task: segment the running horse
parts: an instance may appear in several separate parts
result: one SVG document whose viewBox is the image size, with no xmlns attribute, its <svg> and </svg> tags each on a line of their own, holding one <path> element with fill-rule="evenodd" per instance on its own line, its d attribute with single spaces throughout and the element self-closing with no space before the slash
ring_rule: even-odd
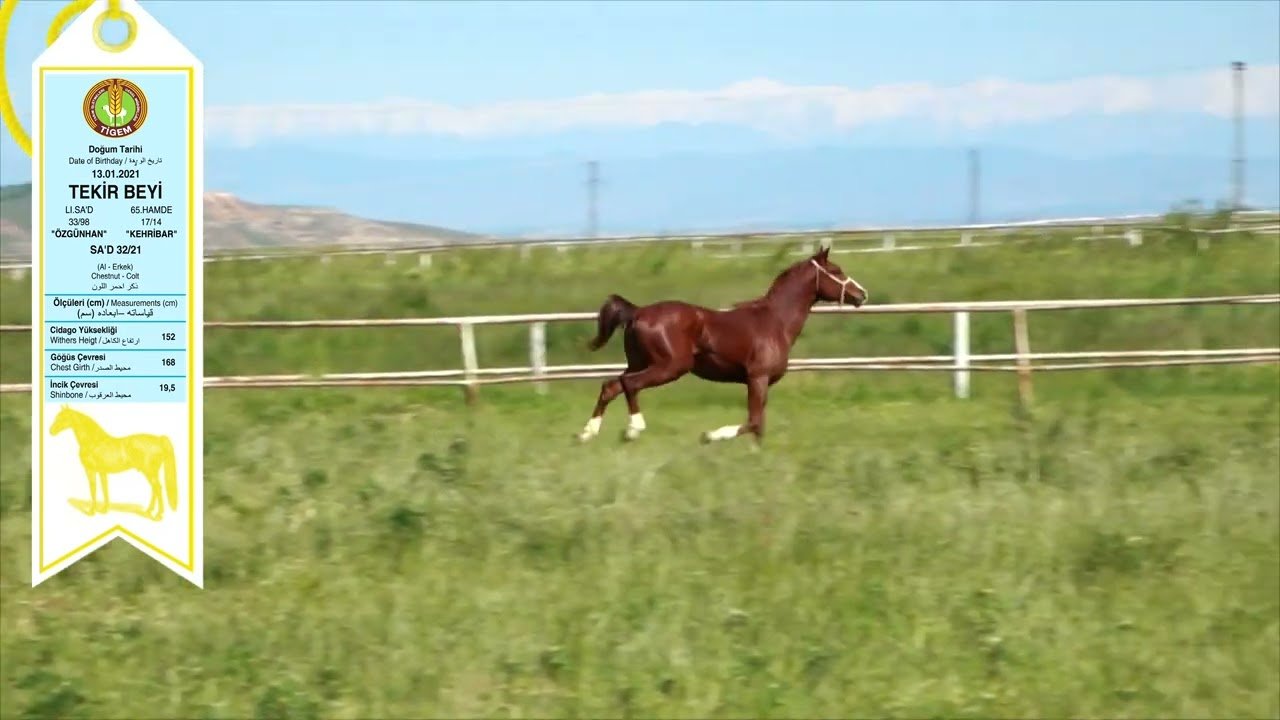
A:
<svg viewBox="0 0 1280 720">
<path fill-rule="evenodd" d="M 725 426 L 702 434 L 703 443 L 728 439 L 750 433 L 758 443 L 763 442 L 767 393 L 786 373 L 790 350 L 801 333 L 813 306 L 820 300 L 859 307 L 867 301 L 867 290 L 828 259 L 829 248 L 824 248 L 812 256 L 795 263 L 779 274 L 762 297 L 736 304 L 729 310 L 716 310 L 680 301 L 662 301 L 640 307 L 617 294 L 610 295 L 599 311 L 597 336 L 588 345 L 594 352 L 605 345 L 618 327 L 623 327 L 627 370 L 602 384 L 594 412 L 577 438 L 584 443 L 599 435 L 607 405 L 620 394 L 625 395 L 631 417 L 622 437 L 634 441 L 646 427 L 637 399 L 639 392 L 671 382 L 691 372 L 699 378 L 715 382 L 746 384 L 748 413 L 746 424 Z"/>
</svg>

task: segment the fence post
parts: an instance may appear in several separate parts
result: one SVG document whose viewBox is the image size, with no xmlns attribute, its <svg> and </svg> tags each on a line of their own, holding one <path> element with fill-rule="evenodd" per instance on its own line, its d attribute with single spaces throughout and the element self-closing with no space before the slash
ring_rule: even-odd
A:
<svg viewBox="0 0 1280 720">
<path fill-rule="evenodd" d="M 428 268 L 431 267 L 431 253 L 418 253 L 418 267 Z"/>
<path fill-rule="evenodd" d="M 969 313 L 965 311 L 958 311 L 953 314 L 954 337 L 953 342 L 954 361 L 957 368 L 954 374 L 954 390 L 956 398 L 965 399 L 969 397 L 970 338 L 969 329 Z"/>
<path fill-rule="evenodd" d="M 960 236 L 959 244 L 962 246 L 967 246 L 971 245 L 972 241 L 972 233 L 968 231 L 963 231 Z"/>
<path fill-rule="evenodd" d="M 1125 232 L 1125 238 L 1130 246 L 1138 246 L 1142 244 L 1142 233 L 1140 229 L 1132 228 Z"/>
<path fill-rule="evenodd" d="M 895 238 L 892 233 L 884 234 L 883 241 L 883 246 L 884 250 L 889 251 L 893 250 L 895 246 Z"/>
<path fill-rule="evenodd" d="M 460 336 L 464 367 L 464 392 L 467 403 L 471 404 L 475 402 L 477 394 L 475 383 L 478 367 L 474 333 L 474 325 L 464 322 L 459 325 Z"/>
<path fill-rule="evenodd" d="M 1030 353 L 1027 323 L 1027 314 L 1025 308 L 1018 308 L 1013 310 L 1013 324 L 1018 381 L 1019 397 L 1024 407 L 1029 409 L 1033 399 L 1031 377 Z"/>
<path fill-rule="evenodd" d="M 535 377 L 540 377 L 545 374 L 546 360 L 546 343 L 545 334 L 546 322 L 539 321 L 530 324 L 530 354 L 532 370 Z M 534 382 L 536 393 L 541 394 L 547 394 L 547 382 L 538 380 Z"/>
</svg>

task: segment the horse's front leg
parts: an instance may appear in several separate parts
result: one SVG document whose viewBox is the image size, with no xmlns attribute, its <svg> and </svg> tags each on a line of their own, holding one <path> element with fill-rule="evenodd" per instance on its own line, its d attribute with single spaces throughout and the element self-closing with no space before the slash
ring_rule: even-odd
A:
<svg viewBox="0 0 1280 720">
<path fill-rule="evenodd" d="M 99 474 L 99 481 L 102 491 L 102 512 L 108 512 L 110 508 L 108 485 L 108 478 L 107 473 L 101 472 Z"/>
<path fill-rule="evenodd" d="M 767 403 L 767 396 L 770 383 L 768 375 L 758 375 L 747 378 L 748 418 L 745 424 L 724 426 L 715 430 L 703 433 L 702 440 L 706 443 L 734 438 L 747 433 L 753 434 L 758 445 L 763 440 L 765 424 L 765 407 Z"/>
<path fill-rule="evenodd" d="M 87 478 L 90 492 L 89 515 L 95 514 L 97 510 L 97 477 L 95 472 L 87 467 L 84 468 Z"/>
<path fill-rule="evenodd" d="M 757 445 L 763 442 L 765 426 L 765 418 L 768 393 L 770 385 L 770 380 L 768 376 L 757 376 L 749 379 L 748 384 L 748 422 L 743 431 L 754 434 Z"/>
</svg>

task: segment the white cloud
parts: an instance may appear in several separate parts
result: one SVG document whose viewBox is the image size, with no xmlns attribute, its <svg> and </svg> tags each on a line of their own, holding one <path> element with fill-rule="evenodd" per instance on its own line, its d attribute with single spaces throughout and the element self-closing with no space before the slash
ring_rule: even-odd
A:
<svg viewBox="0 0 1280 720">
<path fill-rule="evenodd" d="M 970 128 L 1048 120 L 1083 114 L 1118 114 L 1157 111 L 1199 113 L 1228 118 L 1234 109 L 1231 70 L 1224 69 L 1151 78 L 1103 76 L 1052 83 L 1025 83 L 993 78 L 947 88 L 925 83 L 884 85 L 861 89 L 839 86 L 794 86 L 766 79 L 753 79 L 710 91 L 654 90 L 547 100 L 502 102 L 461 107 L 411 98 L 358 103 L 209 106 L 206 111 L 206 131 L 247 145 L 271 137 L 365 134 L 441 134 L 471 137 L 524 135 L 575 128 L 638 128 L 666 122 L 733 124 L 792 136 L 816 129 L 850 130 L 866 124 L 892 120 L 919 119 Z M 1246 73 L 1245 114 L 1256 117 L 1280 117 L 1280 65 L 1251 66 Z"/>
</svg>

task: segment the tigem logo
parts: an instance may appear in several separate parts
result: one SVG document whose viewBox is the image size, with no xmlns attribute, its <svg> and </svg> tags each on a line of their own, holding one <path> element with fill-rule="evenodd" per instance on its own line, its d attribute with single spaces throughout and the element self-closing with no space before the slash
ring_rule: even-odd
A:
<svg viewBox="0 0 1280 720">
<path fill-rule="evenodd" d="M 147 117 L 147 102 L 145 96 L 139 87 L 128 80 L 114 78 L 101 81 L 93 86 L 86 95 L 83 105 L 84 118 L 90 127 L 100 135 L 110 138 L 118 138 L 130 135 L 141 127 Z"/>
</svg>

